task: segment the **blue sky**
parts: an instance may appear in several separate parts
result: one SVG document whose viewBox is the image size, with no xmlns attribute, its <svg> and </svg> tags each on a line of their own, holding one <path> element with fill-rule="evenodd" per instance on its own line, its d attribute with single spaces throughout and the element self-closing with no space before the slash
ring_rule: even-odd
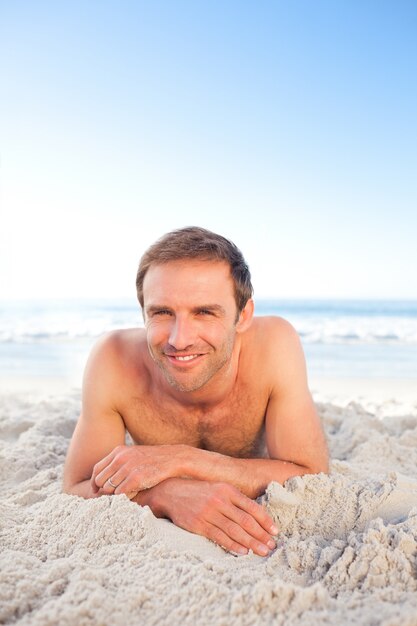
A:
<svg viewBox="0 0 417 626">
<path fill-rule="evenodd" d="M 241 248 L 251 267 L 257 297 L 417 298 L 417 3 L 409 1 L 217 1 L 117 1 L 0 2 L 0 196 L 1 208 L 0 297 L 119 297 L 133 295 L 136 268 L 140 255 L 155 238 L 173 228 L 194 224 L 208 227 L 231 238 Z"/>
</svg>

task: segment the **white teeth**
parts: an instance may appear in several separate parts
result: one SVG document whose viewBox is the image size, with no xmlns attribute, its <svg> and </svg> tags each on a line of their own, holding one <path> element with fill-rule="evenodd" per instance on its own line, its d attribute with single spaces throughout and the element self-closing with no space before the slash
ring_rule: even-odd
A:
<svg viewBox="0 0 417 626">
<path fill-rule="evenodd" d="M 183 361 L 188 361 L 197 357 L 199 355 L 191 355 L 187 356 L 180 356 L 174 357 L 178 360 Z"/>
</svg>

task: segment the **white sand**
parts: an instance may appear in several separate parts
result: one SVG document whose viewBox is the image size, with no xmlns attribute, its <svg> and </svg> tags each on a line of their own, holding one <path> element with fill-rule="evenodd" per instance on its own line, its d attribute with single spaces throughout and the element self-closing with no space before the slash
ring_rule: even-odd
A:
<svg viewBox="0 0 417 626">
<path fill-rule="evenodd" d="M 281 528 L 277 549 L 268 557 L 234 557 L 203 538 L 186 532 L 163 520 L 156 520 L 150 510 L 130 502 L 125 496 L 107 497 L 89 501 L 60 493 L 63 461 L 79 408 L 79 392 L 45 395 L 11 391 L 0 396 L 0 474 L 2 481 L 0 500 L 1 543 L 0 570 L 0 623 L 28 625 L 180 625 L 288 624 L 302 626 L 349 624 L 395 626 L 417 626 L 417 404 L 410 395 L 406 404 L 387 398 L 370 413 L 357 403 L 338 406 L 322 399 L 317 404 L 327 432 L 332 458 L 331 474 L 290 479 L 284 487 L 272 482 L 263 500 Z M 315 397 L 324 393 L 316 388 Z"/>
</svg>

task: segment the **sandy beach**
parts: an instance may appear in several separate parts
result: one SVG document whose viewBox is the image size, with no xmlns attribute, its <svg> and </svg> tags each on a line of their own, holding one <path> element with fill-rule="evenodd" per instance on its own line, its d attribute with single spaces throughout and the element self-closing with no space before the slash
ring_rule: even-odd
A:
<svg viewBox="0 0 417 626">
<path fill-rule="evenodd" d="M 327 434 L 332 460 L 330 474 L 291 479 L 283 486 L 271 482 L 262 500 L 280 527 L 277 549 L 267 557 L 230 555 L 209 541 L 178 528 L 166 520 L 157 520 L 149 509 L 130 502 L 125 496 L 105 497 L 88 501 L 61 493 L 61 479 L 66 450 L 80 409 L 80 391 L 48 381 L 26 381 L 26 386 L 5 380 L 0 390 L 1 553 L 0 580 L 0 623 L 28 625 L 100 625 L 167 624 L 214 625 L 290 624 L 296 626 L 316 624 L 346 624 L 396 626 L 417 626 L 417 391 L 413 381 L 351 381 L 313 380 L 310 384 Z"/>
</svg>

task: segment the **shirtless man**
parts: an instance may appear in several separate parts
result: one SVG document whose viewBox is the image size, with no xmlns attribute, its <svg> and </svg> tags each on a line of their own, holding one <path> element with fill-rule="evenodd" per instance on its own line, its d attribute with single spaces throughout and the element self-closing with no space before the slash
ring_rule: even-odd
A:
<svg viewBox="0 0 417 626">
<path fill-rule="evenodd" d="M 328 457 L 324 435 L 308 388 L 304 357 L 298 336 L 291 325 L 280 317 L 253 317 L 252 285 L 248 268 L 239 250 L 228 240 L 207 230 L 194 227 L 174 231 L 161 238 L 142 257 L 137 276 L 137 291 L 146 327 L 111 332 L 100 339 L 88 360 L 84 377 L 81 414 L 68 451 L 64 475 L 64 491 L 88 498 L 104 495 L 125 494 L 140 505 L 148 505 L 156 516 L 168 518 L 182 528 L 207 537 L 230 551 L 245 555 L 250 549 L 263 557 L 276 546 L 273 537 L 278 531 L 265 509 L 253 500 L 263 492 L 271 480 L 283 483 L 292 476 L 328 471 Z M 135 445 L 125 445 L 126 430 L 131 436 Z"/>
</svg>

